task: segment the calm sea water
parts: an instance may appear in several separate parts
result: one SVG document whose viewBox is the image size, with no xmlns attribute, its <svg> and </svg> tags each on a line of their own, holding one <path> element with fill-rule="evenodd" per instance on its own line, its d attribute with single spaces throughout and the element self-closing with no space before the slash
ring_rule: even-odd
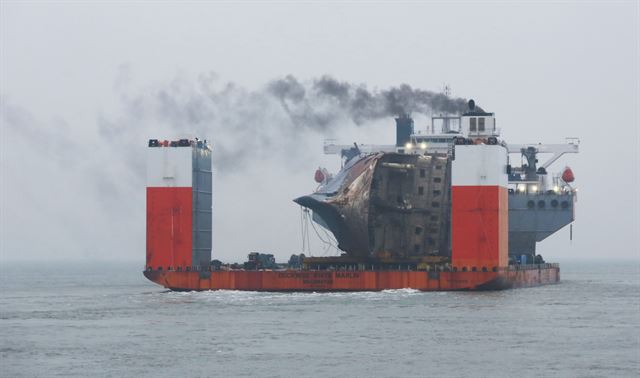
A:
<svg viewBox="0 0 640 378">
<path fill-rule="evenodd" d="M 0 321 L 0 375 L 4 377 L 137 376 L 176 377 L 253 376 L 400 377 L 427 376 L 556 377 L 636 377 L 640 375 L 640 265 L 636 263 L 563 263 L 561 285 L 496 292 L 456 292 L 422 293 L 407 289 L 372 293 L 266 293 L 230 291 L 181 293 L 169 292 L 145 280 L 136 264 L 66 265 L 1 264 Z"/>
</svg>

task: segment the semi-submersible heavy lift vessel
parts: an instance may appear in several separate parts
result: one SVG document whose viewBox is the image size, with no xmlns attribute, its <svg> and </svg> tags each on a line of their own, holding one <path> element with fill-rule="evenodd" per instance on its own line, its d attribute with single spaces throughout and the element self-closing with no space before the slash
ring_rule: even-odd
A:
<svg viewBox="0 0 640 378">
<path fill-rule="evenodd" d="M 331 141 L 325 142 L 325 154 L 340 154 L 343 162 L 341 170 L 333 176 L 324 169 L 316 171 L 317 191 L 293 200 L 312 212 L 314 221 L 332 233 L 344 254 L 332 257 L 301 257 L 299 266 L 262 265 L 258 254 L 250 254 L 251 265 L 214 265 L 211 260 L 212 224 L 212 201 L 211 146 L 203 140 L 149 141 L 147 173 L 147 237 L 145 277 L 171 290 L 332 291 L 369 291 L 410 288 L 427 291 L 507 289 L 559 282 L 559 265 L 546 263 L 535 252 L 536 244 L 575 219 L 576 189 L 572 187 L 573 173 L 568 167 L 554 176 L 546 171 L 564 153 L 578 153 L 578 139 L 570 139 L 564 144 L 511 145 L 502 140 L 493 115 L 477 108 L 471 99 L 468 111 L 461 115 L 432 117 L 429 131 L 415 134 L 413 120 L 407 115 L 396 118 L 396 145 L 338 145 Z M 553 154 L 545 163 L 538 164 L 539 153 Z M 519 159 L 509 158 L 517 153 Z"/>
</svg>

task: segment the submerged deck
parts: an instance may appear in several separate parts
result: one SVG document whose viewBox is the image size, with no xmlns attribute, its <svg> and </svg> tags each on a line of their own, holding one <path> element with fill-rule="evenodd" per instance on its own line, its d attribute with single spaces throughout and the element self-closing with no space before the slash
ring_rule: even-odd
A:
<svg viewBox="0 0 640 378">
<path fill-rule="evenodd" d="M 560 270 L 558 264 L 539 264 L 505 268 L 494 271 L 453 271 L 437 270 L 433 271 L 369 270 L 257 270 L 199 271 L 147 270 L 143 274 L 151 281 L 172 290 L 186 291 L 217 290 L 270 291 L 376 291 L 407 288 L 425 291 L 480 290 L 499 290 L 512 288 L 529 287 L 557 283 L 560 279 Z"/>
</svg>

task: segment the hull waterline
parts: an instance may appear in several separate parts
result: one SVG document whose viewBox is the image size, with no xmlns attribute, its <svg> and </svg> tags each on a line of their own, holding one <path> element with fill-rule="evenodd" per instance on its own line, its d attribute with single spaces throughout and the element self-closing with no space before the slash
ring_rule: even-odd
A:
<svg viewBox="0 0 640 378">
<path fill-rule="evenodd" d="M 521 269 L 506 269 L 496 272 L 407 271 L 334 271 L 294 270 L 272 271 L 267 270 L 249 271 L 222 271 L 198 272 L 150 270 L 144 271 L 144 275 L 151 281 L 168 289 L 179 291 L 229 290 L 256 291 L 301 291 L 316 292 L 349 291 L 376 291 L 408 288 L 424 291 L 487 290 L 500 290 L 512 288 L 529 287 L 558 283 L 560 279 L 559 267 L 553 263 Z"/>
</svg>

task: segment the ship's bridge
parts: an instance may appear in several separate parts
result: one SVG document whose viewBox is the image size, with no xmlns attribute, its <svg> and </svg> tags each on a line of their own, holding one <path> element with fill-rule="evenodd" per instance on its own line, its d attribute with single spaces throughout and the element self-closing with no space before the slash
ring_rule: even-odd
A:
<svg viewBox="0 0 640 378">
<path fill-rule="evenodd" d="M 463 114 L 461 117 L 461 130 L 462 134 L 467 136 L 470 138 L 480 137 L 499 136 L 499 131 L 496 127 L 496 122 L 494 114 L 481 111 L 472 111 Z"/>
<path fill-rule="evenodd" d="M 450 153 L 456 137 L 460 134 L 454 133 L 449 134 L 413 134 L 409 142 L 405 144 L 405 146 L 396 148 L 396 152 L 400 153 L 413 154 L 435 153 L 446 154 Z"/>
</svg>

